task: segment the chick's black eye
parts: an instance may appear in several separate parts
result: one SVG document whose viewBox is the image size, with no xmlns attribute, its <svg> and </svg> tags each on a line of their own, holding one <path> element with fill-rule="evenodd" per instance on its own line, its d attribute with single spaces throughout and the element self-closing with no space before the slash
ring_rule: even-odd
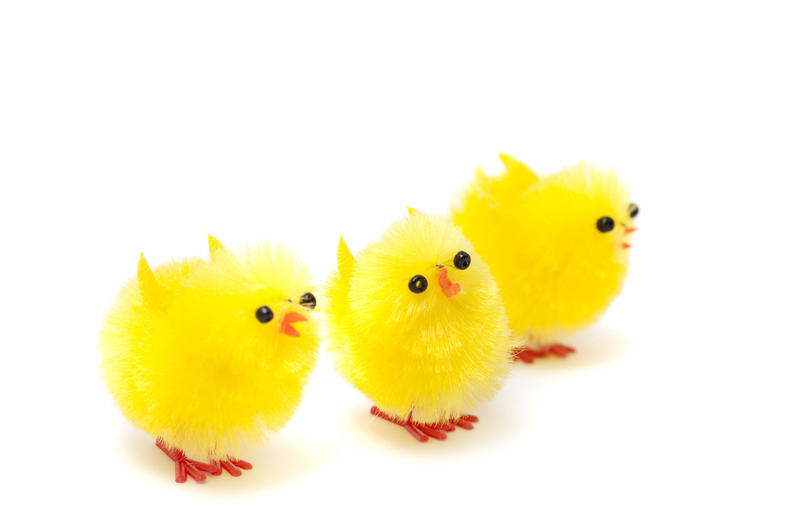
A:
<svg viewBox="0 0 800 532">
<path fill-rule="evenodd" d="M 409 290 L 414 293 L 420 293 L 424 292 L 427 288 L 428 284 L 427 280 L 424 276 L 420 275 L 416 275 L 411 278 L 408 284 Z"/>
<path fill-rule="evenodd" d="M 299 301 L 300 305 L 313 309 L 316 307 L 316 299 L 313 294 L 309 292 L 302 295 Z"/>
<path fill-rule="evenodd" d="M 634 203 L 630 203 L 628 207 L 628 211 L 631 218 L 635 218 L 638 215 L 639 211 L 639 206 Z"/>
<path fill-rule="evenodd" d="M 458 269 L 463 270 L 467 269 L 470 265 L 471 261 L 471 257 L 467 252 L 463 251 L 459 251 L 454 258 L 454 266 Z"/>
<path fill-rule="evenodd" d="M 614 220 L 611 217 L 605 216 L 598 219 L 596 225 L 598 230 L 603 233 L 609 232 L 613 230 L 615 226 Z"/>
<path fill-rule="evenodd" d="M 267 323 L 273 319 L 274 315 L 272 310 L 267 306 L 263 306 L 258 308 L 255 314 L 259 322 L 263 323 Z"/>
</svg>

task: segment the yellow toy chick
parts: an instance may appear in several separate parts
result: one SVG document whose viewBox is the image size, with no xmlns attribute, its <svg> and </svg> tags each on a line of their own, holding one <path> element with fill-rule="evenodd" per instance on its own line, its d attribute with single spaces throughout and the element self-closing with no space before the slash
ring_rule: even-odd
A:
<svg viewBox="0 0 800 532">
<path fill-rule="evenodd" d="M 451 222 L 409 209 L 409 216 L 393 225 L 377 240 L 353 257 L 342 238 L 338 251 L 338 269 L 329 282 L 327 315 L 329 320 L 330 347 L 338 370 L 345 378 L 374 402 L 370 413 L 403 427 L 421 443 L 433 438 L 443 440 L 456 426 L 470 430 L 478 418 L 465 413 L 497 392 L 509 370 L 512 345 L 508 323 L 496 283 L 470 243 Z"/>
<path fill-rule="evenodd" d="M 243 445 L 261 442 L 265 430 L 276 431 L 288 421 L 299 403 L 307 377 L 315 365 L 319 341 L 316 320 L 311 317 L 317 303 L 309 285 L 310 272 L 291 252 L 279 246 L 267 244 L 234 254 L 209 235 L 210 261 L 191 259 L 170 263 L 151 270 L 143 256 L 139 260 L 138 275 L 122 288 L 101 330 L 102 365 L 107 386 L 123 413 L 130 421 L 156 438 L 156 445 L 175 462 L 175 482 L 185 482 L 188 475 L 198 482 L 204 481 L 207 473 L 218 476 L 224 470 L 237 477 L 252 465 L 235 457 Z"/>
<path fill-rule="evenodd" d="M 575 349 L 552 341 L 574 332 L 595 321 L 619 293 L 627 272 L 630 234 L 635 231 L 634 220 L 640 209 L 630 201 L 628 189 L 620 183 L 615 173 L 606 172 L 587 164 L 579 164 L 542 179 L 521 163 L 506 155 L 500 155 L 506 171 L 497 178 L 489 178 L 478 169 L 476 178 L 453 210 L 453 219 L 473 243 L 490 268 L 500 288 L 512 329 L 526 344 L 515 351 L 517 358 L 527 362 L 552 354 L 564 357 Z"/>
</svg>

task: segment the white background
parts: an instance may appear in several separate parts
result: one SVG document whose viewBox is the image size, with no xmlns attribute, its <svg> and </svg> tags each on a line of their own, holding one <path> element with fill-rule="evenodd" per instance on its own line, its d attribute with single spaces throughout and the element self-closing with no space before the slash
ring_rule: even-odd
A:
<svg viewBox="0 0 800 532">
<path fill-rule="evenodd" d="M 88 529 L 283 529 L 306 526 L 370 529 L 703 530 L 797 530 L 800 468 L 798 422 L 798 194 L 800 131 L 797 16 L 791 2 L 537 3 L 293 2 L 289 8 L 257 2 L 43 2 L 31 0 L 0 3 L 0 226 L 2 233 L 2 476 L 4 529 L 73 525 Z M 402 430 L 367 415 L 370 403 L 335 374 L 325 351 L 291 425 L 245 457 L 256 465 L 241 478 L 213 477 L 204 485 L 175 485 L 171 463 L 117 412 L 99 379 L 96 335 L 103 314 L 143 250 L 152 263 L 205 253 L 207 231 L 231 245 L 268 240 L 287 241 L 303 255 L 322 281 L 333 266 L 339 234 L 357 251 L 410 206 L 442 214 L 478 165 L 496 172 L 502 150 L 546 173 L 582 159 L 613 166 L 630 183 L 641 210 L 626 290 L 599 323 L 571 340 L 580 352 L 571 358 L 517 366 L 502 392 L 475 412 L 481 419 L 474 430 L 420 445 Z"/>
</svg>

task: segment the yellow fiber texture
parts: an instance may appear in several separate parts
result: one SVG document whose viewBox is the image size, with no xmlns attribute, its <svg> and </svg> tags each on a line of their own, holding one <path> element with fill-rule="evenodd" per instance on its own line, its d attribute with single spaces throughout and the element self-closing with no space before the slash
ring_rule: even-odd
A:
<svg viewBox="0 0 800 532">
<path fill-rule="evenodd" d="M 131 280 L 121 289 L 101 331 L 102 368 L 109 389 L 124 415 L 137 426 L 196 460 L 219 459 L 238 455 L 243 444 L 256 444 L 263 439 L 265 430 L 276 431 L 288 421 L 301 400 L 302 389 L 315 363 L 319 340 L 314 311 L 296 303 L 302 294 L 312 291 L 308 269 L 286 248 L 267 244 L 233 253 L 209 236 L 212 260 L 191 259 L 166 264 L 151 271 L 142 256 L 137 277 Z M 279 333 L 282 316 L 291 311 L 307 315 L 309 321 L 292 324 L 301 336 L 296 338 Z M 274 319 L 266 324 L 257 321 L 255 311 L 266 304 L 274 313 Z"/>
<path fill-rule="evenodd" d="M 339 247 L 338 268 L 329 281 L 327 314 L 330 345 L 338 371 L 386 413 L 405 421 L 413 410 L 413 420 L 425 423 L 439 422 L 460 416 L 495 394 L 509 370 L 511 339 L 507 320 L 497 286 L 485 264 L 459 229 L 446 219 L 425 215 L 411 209 L 409 216 L 395 223 L 379 238 L 353 257 L 342 240 Z M 461 286 L 462 292 L 448 298 L 438 282 L 442 267 L 446 267 L 449 279 Z M 423 293 L 413 293 L 407 285 L 416 274 L 427 278 L 428 286 Z M 460 250 L 471 254 L 471 265 L 463 271 L 454 267 L 454 257 Z"/>
<path fill-rule="evenodd" d="M 620 291 L 627 272 L 629 251 L 622 245 L 630 240 L 624 229 L 634 225 L 628 211 L 629 195 L 627 188 L 620 183 L 615 173 L 582 163 L 541 179 L 521 163 L 507 156 L 501 155 L 506 171 L 498 177 L 487 177 L 480 171 L 452 211 L 453 220 L 473 243 L 490 268 L 499 286 L 514 334 L 534 344 L 543 344 L 582 328 L 598 318 Z M 616 222 L 613 231 L 602 233 L 597 228 L 597 219 L 610 216 Z"/>
</svg>

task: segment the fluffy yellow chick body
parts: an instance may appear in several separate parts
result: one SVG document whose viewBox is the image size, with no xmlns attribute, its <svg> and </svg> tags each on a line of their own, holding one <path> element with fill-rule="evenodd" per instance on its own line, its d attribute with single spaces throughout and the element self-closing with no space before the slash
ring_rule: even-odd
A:
<svg viewBox="0 0 800 532">
<path fill-rule="evenodd" d="M 434 424 L 455 420 L 497 391 L 509 369 L 511 341 L 509 327 L 497 286 L 485 265 L 460 230 L 444 219 L 425 215 L 412 210 L 408 217 L 392 225 L 380 238 L 369 245 L 354 258 L 341 239 L 338 254 L 338 269 L 329 281 L 328 308 L 330 345 L 338 371 L 373 402 L 391 420 L 408 420 L 411 416 L 419 424 Z"/>
<path fill-rule="evenodd" d="M 628 267 L 629 234 L 634 231 L 633 220 L 639 209 L 631 203 L 628 190 L 613 173 L 582 163 L 541 179 L 521 163 L 507 156 L 500 156 L 507 170 L 501 175 L 491 179 L 479 171 L 476 178 L 453 210 L 453 220 L 460 226 L 489 266 L 499 286 L 514 333 L 532 346 L 542 346 L 582 328 L 595 321 L 620 292 Z"/>
<path fill-rule="evenodd" d="M 209 236 L 212 260 L 191 259 L 170 263 L 151 270 L 142 255 L 137 276 L 122 288 L 101 330 L 102 367 L 109 390 L 125 416 L 172 451 L 182 453 L 189 459 L 221 461 L 239 453 L 242 445 L 261 442 L 265 430 L 276 431 L 289 420 L 300 401 L 303 387 L 315 363 L 319 341 L 316 322 L 311 315 L 309 271 L 286 249 L 268 244 L 234 254 Z"/>
</svg>

